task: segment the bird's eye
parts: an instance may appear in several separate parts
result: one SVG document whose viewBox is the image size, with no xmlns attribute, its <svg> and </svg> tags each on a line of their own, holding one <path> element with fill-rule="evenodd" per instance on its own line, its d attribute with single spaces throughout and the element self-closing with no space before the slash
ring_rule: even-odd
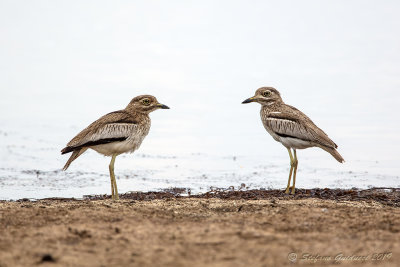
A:
<svg viewBox="0 0 400 267">
<path fill-rule="evenodd" d="M 150 100 L 148 99 L 144 99 L 143 101 L 142 99 L 142 103 L 147 106 L 150 105 Z"/>
<path fill-rule="evenodd" d="M 265 91 L 261 94 L 265 97 L 269 97 L 271 94 L 271 92 L 269 91 Z"/>
</svg>

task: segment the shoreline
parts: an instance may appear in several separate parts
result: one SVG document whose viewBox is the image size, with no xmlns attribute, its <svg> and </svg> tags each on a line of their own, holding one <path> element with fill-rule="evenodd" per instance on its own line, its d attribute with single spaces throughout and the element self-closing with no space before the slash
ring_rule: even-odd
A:
<svg viewBox="0 0 400 267">
<path fill-rule="evenodd" d="M 225 189 L 214 189 L 204 193 L 195 194 L 191 194 L 187 188 L 167 188 L 162 190 L 145 192 L 139 191 L 130 192 L 119 194 L 120 199 L 131 200 L 145 201 L 152 200 L 174 198 L 184 199 L 199 198 L 209 199 L 213 198 L 229 200 L 264 200 L 279 199 L 294 200 L 314 198 L 324 200 L 353 201 L 375 201 L 385 205 L 400 207 L 400 188 L 388 187 L 376 187 L 368 189 L 360 189 L 356 188 L 350 189 L 344 189 L 316 188 L 308 189 L 296 188 L 296 195 L 285 194 L 283 189 L 235 189 L 232 187 Z M 94 200 L 104 200 L 111 199 L 111 195 L 103 194 L 101 195 L 85 195 L 81 198 L 47 197 L 49 198 L 35 199 L 23 198 L 15 200 L 0 200 L 0 202 L 25 202 L 23 201 L 33 202 L 43 200 L 75 201 Z"/>
</svg>

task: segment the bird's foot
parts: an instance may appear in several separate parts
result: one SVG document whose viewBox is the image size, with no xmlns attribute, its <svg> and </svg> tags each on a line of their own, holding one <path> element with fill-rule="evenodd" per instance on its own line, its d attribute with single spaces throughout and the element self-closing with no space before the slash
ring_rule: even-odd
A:
<svg viewBox="0 0 400 267">
<path fill-rule="evenodd" d="M 111 200 L 114 201 L 119 201 L 119 195 L 118 194 L 114 194 L 111 196 Z"/>
<path fill-rule="evenodd" d="M 291 187 L 287 187 L 285 191 L 285 194 L 289 194 Z"/>
<path fill-rule="evenodd" d="M 294 195 L 295 193 L 295 188 L 292 186 L 288 187 L 287 187 L 285 191 L 285 194 L 290 194 Z"/>
</svg>

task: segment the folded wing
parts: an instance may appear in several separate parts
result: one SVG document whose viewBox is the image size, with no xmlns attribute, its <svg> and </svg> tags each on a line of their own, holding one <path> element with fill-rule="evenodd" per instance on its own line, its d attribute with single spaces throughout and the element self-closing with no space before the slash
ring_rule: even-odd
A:
<svg viewBox="0 0 400 267">
<path fill-rule="evenodd" d="M 65 148 L 61 150 L 62 154 L 68 153 L 83 148 L 97 145 L 126 140 L 130 136 L 134 134 L 138 130 L 137 121 L 127 112 L 123 110 L 109 113 L 94 122 L 82 131 L 69 142 Z"/>
<path fill-rule="evenodd" d="M 278 114 L 270 114 L 266 119 L 266 124 L 278 135 L 282 137 L 290 137 L 312 142 L 321 146 L 333 148 L 337 148 L 337 145 L 328 137 L 326 133 L 319 128 L 307 117 L 303 113 L 302 116 L 295 116 L 298 114 L 289 114 L 285 113 L 284 115 Z"/>
</svg>

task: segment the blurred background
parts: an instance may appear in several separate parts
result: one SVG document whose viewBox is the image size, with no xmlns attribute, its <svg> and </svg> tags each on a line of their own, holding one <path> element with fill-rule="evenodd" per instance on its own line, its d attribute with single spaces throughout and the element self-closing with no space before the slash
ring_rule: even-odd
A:
<svg viewBox="0 0 400 267">
<path fill-rule="evenodd" d="M 135 95 L 154 94 L 161 103 L 169 105 L 171 109 L 152 112 L 152 129 L 138 151 L 118 157 L 115 168 L 120 193 L 139 190 L 148 191 L 171 187 L 184 187 L 196 192 L 204 192 L 213 187 L 245 186 L 249 188 L 285 188 L 290 161 L 286 149 L 265 131 L 260 120 L 258 104 L 240 105 L 243 100 L 253 95 L 258 86 L 273 86 L 279 90 L 285 102 L 303 111 L 339 145 L 339 151 L 347 162 L 340 164 L 324 150 L 314 148 L 298 151 L 299 167 L 296 186 L 300 188 L 326 187 L 339 188 L 386 186 L 399 187 L 400 122 L 398 109 L 400 92 L 400 2 L 394 1 L 126 1 L 4 1 L 0 1 L 0 199 L 56 197 L 81 197 L 88 194 L 110 193 L 108 170 L 109 159 L 93 151 L 87 152 L 71 165 L 67 172 L 60 171 L 69 156 L 59 154 L 67 142 L 90 123 L 106 113 L 124 108 Z"/>
</svg>

